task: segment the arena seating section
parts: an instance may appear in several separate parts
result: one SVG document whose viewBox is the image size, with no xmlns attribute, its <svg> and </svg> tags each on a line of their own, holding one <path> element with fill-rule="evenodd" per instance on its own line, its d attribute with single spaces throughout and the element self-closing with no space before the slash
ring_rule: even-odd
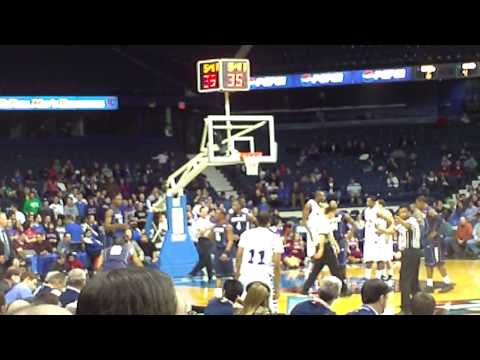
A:
<svg viewBox="0 0 480 360">
<path fill-rule="evenodd" d="M 277 140 L 279 144 L 279 161 L 277 165 L 263 166 L 268 171 L 273 170 L 281 163 L 286 164 L 292 170 L 292 174 L 282 179 L 289 188 L 305 174 L 309 175 L 314 168 L 325 169 L 335 180 L 342 193 L 343 203 L 347 198 L 346 187 L 352 176 L 361 183 L 365 194 L 377 194 L 392 202 L 398 202 L 414 194 L 387 188 L 385 174 L 377 172 L 364 173 L 365 162 L 360 161 L 357 156 L 346 156 L 342 154 L 321 154 L 319 161 L 307 161 L 298 169 L 295 164 L 299 157 L 302 148 L 307 148 L 312 143 L 320 144 L 324 140 L 344 146 L 348 140 L 364 141 L 370 149 L 379 146 L 386 151 L 386 144 L 392 144 L 394 150 L 401 138 L 414 139 L 417 144 L 415 151 L 418 155 L 417 167 L 413 170 L 418 180 L 421 175 L 431 170 L 438 171 L 440 167 L 441 154 L 440 149 L 442 144 L 448 144 L 448 149 L 456 154 L 465 143 L 469 143 L 473 154 L 478 154 L 480 150 L 476 140 L 480 134 L 480 128 L 476 126 L 460 124 L 438 129 L 434 124 L 420 125 L 375 127 L 334 128 L 326 129 L 277 131 Z M 72 160 L 78 168 L 87 167 L 97 160 L 102 165 L 105 161 L 111 165 L 117 163 L 142 164 L 155 162 L 152 158 L 165 148 L 176 153 L 176 167 L 180 166 L 186 159 L 185 155 L 173 139 L 166 138 L 158 139 L 110 137 L 87 137 L 77 138 L 33 140 L 20 142 L 4 141 L 0 142 L 0 160 L 2 164 L 0 174 L 3 179 L 12 177 L 16 169 L 26 170 L 31 168 L 36 174 L 40 169 L 50 166 L 53 159 Z M 252 176 L 239 176 L 240 167 L 222 167 L 222 169 L 239 193 L 253 194 L 258 177 Z M 314 185 L 307 188 L 306 196 L 310 196 L 317 187 Z M 161 176 L 166 178 L 170 173 L 167 166 Z M 397 174 L 400 179 L 403 173 Z M 217 195 L 212 191 L 215 199 Z"/>
<path fill-rule="evenodd" d="M 12 141 L 1 139 L 0 144 L 0 176 L 2 180 L 12 178 L 16 169 L 20 169 L 23 174 L 29 169 L 33 170 L 34 174 L 39 174 L 40 170 L 50 167 L 54 159 L 58 159 L 63 163 L 70 159 L 77 169 L 92 167 L 93 162 L 98 162 L 102 167 L 105 162 L 111 167 L 118 162 L 122 166 L 127 163 L 133 168 L 136 164 L 144 165 L 150 163 L 156 169 L 157 160 L 151 159 L 164 150 L 175 154 L 175 162 L 172 169 L 169 165 L 161 167 L 159 174 L 161 178 L 166 179 L 171 172 L 187 161 L 185 154 L 173 138 L 164 137 L 158 138 L 107 136 L 90 136 L 86 137 L 53 138 L 37 139 L 27 139 L 20 141 Z M 207 183 L 208 192 L 216 199 L 217 195 Z M 187 189 L 188 194 L 193 198 L 193 189 Z"/>
<path fill-rule="evenodd" d="M 302 148 L 307 148 L 312 143 L 320 144 L 323 140 L 343 146 L 350 140 L 364 141 L 371 150 L 377 146 L 385 150 L 388 143 L 393 145 L 392 150 L 397 146 L 402 138 L 413 139 L 418 143 L 414 151 L 418 154 L 417 167 L 413 170 L 418 181 L 422 174 L 427 174 L 431 169 L 437 173 L 440 167 L 442 144 L 448 144 L 448 150 L 454 153 L 454 160 L 465 143 L 469 144 L 473 154 L 478 159 L 476 155 L 480 153 L 480 148 L 477 144 L 480 133 L 480 127 L 460 124 L 450 126 L 446 128 L 439 128 L 433 124 L 421 125 L 373 127 L 338 128 L 294 131 L 277 131 L 277 140 L 279 144 L 279 164 L 284 163 L 292 170 L 292 176 L 283 177 L 286 186 L 290 188 L 294 181 L 298 181 L 303 175 L 308 174 L 315 168 L 326 169 L 329 175 L 334 177 L 336 183 L 342 192 L 343 203 L 349 198 L 345 190 L 352 176 L 362 184 L 364 193 L 380 195 L 390 202 L 399 202 L 410 198 L 416 193 L 407 193 L 400 190 L 396 191 L 387 187 L 385 173 L 375 172 L 363 173 L 364 162 L 360 161 L 357 156 L 345 156 L 341 154 L 321 154 L 319 161 L 307 161 L 299 169 L 295 165 Z M 258 177 L 246 177 L 236 176 L 240 170 L 226 167 L 223 170 L 235 186 L 247 194 L 254 192 Z M 307 188 L 306 196 L 311 196 L 316 189 L 315 185 Z M 264 165 L 264 169 L 268 171 L 275 170 L 277 166 L 269 165 Z M 397 173 L 399 179 L 405 174 Z M 431 196 L 441 196 L 437 193 Z"/>
</svg>

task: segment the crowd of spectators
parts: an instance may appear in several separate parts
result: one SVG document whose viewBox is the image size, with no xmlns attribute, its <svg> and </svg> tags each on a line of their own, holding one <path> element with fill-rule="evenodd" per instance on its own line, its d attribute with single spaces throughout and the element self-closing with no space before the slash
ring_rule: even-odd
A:
<svg viewBox="0 0 480 360">
<path fill-rule="evenodd" d="M 444 202 L 440 200 L 435 203 L 435 210 L 443 216 L 444 220 L 443 226 L 441 229 L 444 241 L 445 255 L 455 258 L 478 258 L 480 254 L 480 188 L 475 189 L 471 186 L 467 186 L 467 190 L 457 195 L 455 199 L 451 199 Z"/>
<path fill-rule="evenodd" d="M 459 151 L 452 150 L 445 146 L 440 147 L 441 161 L 436 167 L 426 168 L 419 166 L 419 156 L 426 157 L 432 155 L 418 149 L 415 138 L 401 138 L 397 145 L 389 144 L 384 147 L 370 147 L 365 141 L 349 140 L 343 145 L 322 141 L 318 144 L 313 143 L 303 148 L 296 162 L 290 167 L 282 163 L 277 167 L 264 172 L 261 169 L 255 191 L 254 200 L 257 204 L 264 203 L 273 208 L 301 208 L 314 190 L 319 189 L 325 191 L 330 199 L 353 205 L 360 205 L 367 194 L 364 184 L 360 181 L 362 174 L 371 173 L 385 179 L 384 185 L 373 191 L 387 200 L 397 195 L 412 197 L 421 195 L 435 197 L 445 197 L 465 186 L 478 175 L 478 164 L 469 144 L 464 144 Z M 362 171 L 357 174 L 350 172 L 349 176 L 353 176 L 349 183 L 340 186 L 333 172 L 320 166 L 335 167 L 328 162 L 328 156 L 341 161 L 360 164 Z"/>
<path fill-rule="evenodd" d="M 158 252 L 163 236 L 154 237 L 151 228 L 147 228 L 148 220 L 148 210 L 157 202 L 162 199 L 165 193 L 165 178 L 175 165 L 175 154 L 162 154 L 162 158 L 157 157 L 158 163 L 152 164 L 104 164 L 92 162 L 91 166 L 78 168 L 70 160 L 62 163 L 58 160 L 53 161 L 50 167 L 36 171 L 29 169 L 24 172 L 17 170 L 12 177 L 4 178 L 0 184 L 0 220 L 5 223 L 0 224 L 11 244 L 7 249 L 0 240 L 0 250 L 5 254 L 0 256 L 0 277 L 5 274 L 10 263 L 20 267 L 34 268 L 32 259 L 38 257 L 51 259 L 49 267 L 43 271 L 54 270 L 67 271 L 77 268 L 87 268 L 92 272 L 94 265 L 95 257 L 103 247 L 106 234 L 105 223 L 105 214 L 112 206 L 115 194 L 122 194 L 122 199 L 119 208 L 124 215 L 125 225 L 129 228 L 125 233 L 143 262 L 151 264 L 158 259 Z M 208 184 L 202 175 L 190 185 L 188 190 L 202 195 L 211 202 L 213 201 L 207 190 Z M 166 228 L 166 218 L 164 213 L 159 212 L 152 221 L 159 228 Z M 79 255 L 87 253 L 85 260 Z"/>
</svg>

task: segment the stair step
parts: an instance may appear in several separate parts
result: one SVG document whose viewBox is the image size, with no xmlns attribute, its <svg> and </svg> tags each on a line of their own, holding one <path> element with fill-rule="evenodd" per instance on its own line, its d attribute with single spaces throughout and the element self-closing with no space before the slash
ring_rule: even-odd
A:
<svg viewBox="0 0 480 360">
<path fill-rule="evenodd" d="M 202 172 L 206 176 L 207 180 L 217 193 L 225 192 L 227 197 L 234 196 L 239 196 L 235 190 L 228 179 L 224 175 L 220 170 L 214 167 L 209 167 Z"/>
</svg>

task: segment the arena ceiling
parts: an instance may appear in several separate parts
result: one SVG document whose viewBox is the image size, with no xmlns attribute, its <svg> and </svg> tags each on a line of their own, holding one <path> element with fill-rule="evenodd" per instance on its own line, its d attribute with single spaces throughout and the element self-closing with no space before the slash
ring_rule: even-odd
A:
<svg viewBox="0 0 480 360">
<path fill-rule="evenodd" d="M 248 46 L 236 45 L 101 45 L 94 46 L 86 45 L 29 46 L 0 46 L 0 62 L 1 66 L 0 91 L 7 94 L 96 94 L 104 93 L 123 95 L 143 94 L 162 95 L 182 95 L 187 90 L 195 91 L 195 61 L 202 59 L 225 57 L 233 57 L 243 50 L 251 61 L 253 74 L 275 74 L 292 72 L 323 71 L 372 67 L 378 68 L 426 63 L 433 63 L 480 60 L 480 46 L 414 45 L 259 45 Z"/>
</svg>

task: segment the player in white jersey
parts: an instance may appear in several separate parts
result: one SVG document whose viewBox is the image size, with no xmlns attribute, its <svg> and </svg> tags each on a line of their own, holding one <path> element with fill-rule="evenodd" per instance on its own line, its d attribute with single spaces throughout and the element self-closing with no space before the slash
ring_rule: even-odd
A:
<svg viewBox="0 0 480 360">
<path fill-rule="evenodd" d="M 307 259 L 314 255 L 316 251 L 315 244 L 318 243 L 318 233 L 313 230 L 321 220 L 321 218 L 324 214 L 325 209 L 328 205 L 326 201 L 326 194 L 322 191 L 316 191 L 314 199 L 310 199 L 305 205 L 303 211 L 303 223 L 307 230 L 307 247 L 306 251 Z"/>
<path fill-rule="evenodd" d="M 281 256 L 284 251 L 284 247 L 281 238 L 268 229 L 270 225 L 270 214 L 263 212 L 257 216 L 258 227 L 245 231 L 240 237 L 236 260 L 236 279 L 243 283 L 245 290 L 251 282 L 259 281 L 269 286 L 272 294 L 270 301 L 274 312 L 280 294 Z"/>
<path fill-rule="evenodd" d="M 372 267 L 373 263 L 377 263 L 376 277 L 380 279 L 383 274 L 384 264 L 384 257 L 382 254 L 384 247 L 381 243 L 381 239 L 379 235 L 377 227 L 378 223 L 378 208 L 376 202 L 376 198 L 370 195 L 367 199 L 367 206 L 364 211 L 365 227 L 365 236 L 363 252 L 364 260 L 366 268 L 365 269 L 365 278 L 370 279 L 372 275 Z"/>
<path fill-rule="evenodd" d="M 377 202 L 377 206 L 378 210 L 377 215 L 377 222 L 376 227 L 380 241 L 380 246 L 384 248 L 380 252 L 380 259 L 383 260 L 385 264 L 385 268 L 382 275 L 382 280 L 388 282 L 392 281 L 393 277 L 393 270 L 392 261 L 394 256 L 393 245 L 393 235 L 392 233 L 395 227 L 393 215 L 389 210 L 385 208 L 385 203 L 383 199 L 379 199 Z"/>
</svg>

